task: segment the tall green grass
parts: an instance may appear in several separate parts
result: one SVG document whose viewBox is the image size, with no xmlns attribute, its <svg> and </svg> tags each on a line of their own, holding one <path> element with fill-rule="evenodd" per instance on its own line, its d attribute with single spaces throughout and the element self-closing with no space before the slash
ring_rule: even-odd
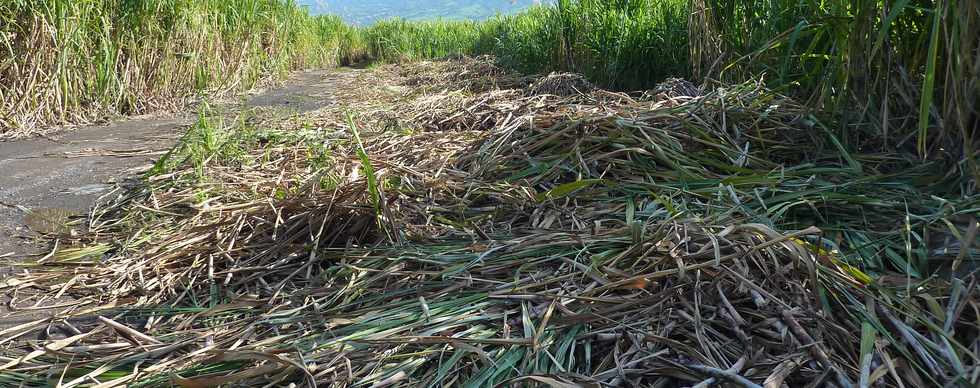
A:
<svg viewBox="0 0 980 388">
<path fill-rule="evenodd" d="M 691 42 L 693 75 L 733 81 L 764 75 L 770 85 L 806 99 L 813 108 L 834 113 L 841 123 L 838 131 L 841 139 L 852 151 L 903 149 L 917 153 L 919 157 L 959 160 L 976 172 L 977 124 L 980 101 L 980 7 L 975 0 L 912 0 L 794 1 L 692 0 Z"/>
<path fill-rule="evenodd" d="M 978 108 L 980 101 L 980 8 L 974 0 L 952 0 L 756 1 L 734 0 L 558 0 L 552 5 L 534 7 L 517 15 L 497 17 L 483 22 L 432 21 L 428 22 L 384 21 L 365 29 L 372 56 L 385 62 L 459 55 L 495 54 L 503 64 L 526 73 L 565 71 L 579 72 L 602 86 L 623 90 L 649 89 L 667 77 L 690 77 L 696 81 L 713 80 L 735 83 L 761 78 L 771 87 L 799 98 L 834 120 L 832 132 L 849 152 L 904 150 L 924 158 L 953 161 L 960 173 L 977 172 Z"/>
<path fill-rule="evenodd" d="M 501 25 L 500 18 L 482 22 L 446 20 L 422 21 L 411 21 L 395 18 L 380 21 L 362 30 L 362 38 L 374 59 L 386 62 L 398 62 L 438 58 L 462 54 L 471 55 L 490 54 L 493 50 L 497 36 L 497 30 Z"/>
<path fill-rule="evenodd" d="M 974 0 L 833 0 L 829 1 L 661 0 L 564 0 L 480 22 L 443 20 L 427 21 L 386 20 L 358 29 L 330 16 L 311 17 L 289 0 L 97 0 L 81 2 L 66 0 L 8 0 L 0 6 L 0 128 L 30 128 L 55 123 L 83 121 L 110 112 L 139 113 L 176 102 L 197 90 L 217 91 L 249 88 L 265 74 L 280 74 L 292 68 L 361 62 L 366 59 L 395 62 L 456 56 L 494 54 L 502 64 L 525 73 L 574 71 L 609 89 L 648 90 L 667 77 L 689 77 L 696 81 L 715 80 L 733 83 L 762 78 L 771 87 L 801 99 L 816 111 L 832 113 L 831 131 L 848 152 L 904 150 L 925 158 L 953 161 L 956 172 L 977 174 L 978 112 L 980 101 L 980 9 Z"/>
<path fill-rule="evenodd" d="M 562 0 L 553 5 L 535 7 L 516 15 L 500 16 L 481 22 L 443 20 L 414 22 L 397 19 L 381 21 L 363 30 L 372 57 L 384 61 L 399 61 L 437 58 L 455 55 L 496 55 L 503 64 L 526 73 L 538 73 L 554 71 L 571 71 L 581 73 L 597 83 L 616 89 L 639 89 L 651 87 L 669 76 L 684 76 L 688 73 L 687 20 L 687 2 L 683 0 Z"/>
<path fill-rule="evenodd" d="M 504 18 L 494 53 L 506 64 L 524 72 L 569 71 L 580 73 L 598 84 L 615 89 L 633 90 L 650 88 L 668 77 L 685 77 L 688 73 L 687 19 L 687 2 L 682 0 L 562 0 L 552 6 L 535 8 L 521 14 Z"/>
<path fill-rule="evenodd" d="M 174 105 L 197 91 L 219 92 L 248 89 L 266 75 L 280 75 L 291 69 L 335 64 L 356 55 L 356 49 L 347 44 L 355 30 L 336 17 L 325 16 L 313 17 L 290 0 L 6 0 L 0 4 L 0 132 L 27 131 L 47 125 L 82 122 L 113 113 L 134 114 Z"/>
</svg>

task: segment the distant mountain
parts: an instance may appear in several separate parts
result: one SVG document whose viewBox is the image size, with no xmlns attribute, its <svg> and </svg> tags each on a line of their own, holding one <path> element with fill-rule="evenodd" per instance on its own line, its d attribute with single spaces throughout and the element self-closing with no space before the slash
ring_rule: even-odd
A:
<svg viewBox="0 0 980 388">
<path fill-rule="evenodd" d="M 312 13 L 329 13 L 339 15 L 350 22 L 363 25 L 372 23 L 376 20 L 393 17 L 400 17 L 411 20 L 440 18 L 455 19 L 471 19 L 476 20 L 489 18 L 499 13 L 506 14 L 514 13 L 529 7 L 550 0 L 298 0 L 298 3 L 309 7 Z"/>
</svg>

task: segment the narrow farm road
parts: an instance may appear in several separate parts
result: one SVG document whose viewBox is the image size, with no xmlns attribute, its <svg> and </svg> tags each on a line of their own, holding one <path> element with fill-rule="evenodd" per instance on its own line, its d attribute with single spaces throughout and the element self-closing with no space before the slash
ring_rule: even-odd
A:
<svg viewBox="0 0 980 388">
<path fill-rule="evenodd" d="M 150 167 L 154 160 L 171 148 L 196 116 L 190 111 L 166 117 L 132 118 L 105 125 L 85 127 L 46 136 L 0 142 L 0 259 L 39 253 L 34 233 L 25 223 L 25 209 L 56 209 L 73 212 L 84 213 L 98 197 L 112 188 L 114 183 L 133 176 Z M 340 72 L 349 70 L 312 70 L 294 73 L 281 85 L 256 92 L 243 98 L 241 102 L 222 106 L 223 110 L 234 111 L 253 108 L 281 109 L 301 113 L 318 109 L 334 103 L 336 84 L 333 78 Z"/>
</svg>

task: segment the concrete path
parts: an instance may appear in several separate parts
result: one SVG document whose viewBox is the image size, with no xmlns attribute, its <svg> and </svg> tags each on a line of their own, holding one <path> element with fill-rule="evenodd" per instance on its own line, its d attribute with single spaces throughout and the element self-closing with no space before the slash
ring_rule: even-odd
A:
<svg viewBox="0 0 980 388">
<path fill-rule="evenodd" d="M 133 118 L 101 126 L 86 127 L 42 137 L 0 142 L 0 259 L 37 253 L 40 248 L 33 233 L 24 223 L 24 215 L 19 206 L 31 209 L 57 208 L 84 213 L 99 196 L 112 188 L 113 183 L 146 170 L 161 155 L 171 148 L 195 117 L 190 112 L 166 117 Z M 278 108 L 303 112 L 314 110 L 334 103 L 332 75 L 337 71 L 320 70 L 295 73 L 282 85 L 254 93 L 235 104 L 228 104 L 224 107 L 232 110 L 257 107 Z"/>
</svg>

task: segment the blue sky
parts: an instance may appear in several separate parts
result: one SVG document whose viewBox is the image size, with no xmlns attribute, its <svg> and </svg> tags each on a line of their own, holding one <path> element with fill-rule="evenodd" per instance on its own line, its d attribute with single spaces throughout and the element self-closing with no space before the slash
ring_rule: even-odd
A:
<svg viewBox="0 0 980 388">
<path fill-rule="evenodd" d="M 315 13 L 328 13 L 337 14 L 354 23 L 361 24 L 369 24 L 375 20 L 392 17 L 402 17 L 408 19 L 426 19 L 439 18 L 466 19 L 482 19 L 490 17 L 498 13 L 513 13 L 538 3 L 543 0 L 298 0 L 299 3 L 310 7 L 311 11 Z"/>
</svg>

